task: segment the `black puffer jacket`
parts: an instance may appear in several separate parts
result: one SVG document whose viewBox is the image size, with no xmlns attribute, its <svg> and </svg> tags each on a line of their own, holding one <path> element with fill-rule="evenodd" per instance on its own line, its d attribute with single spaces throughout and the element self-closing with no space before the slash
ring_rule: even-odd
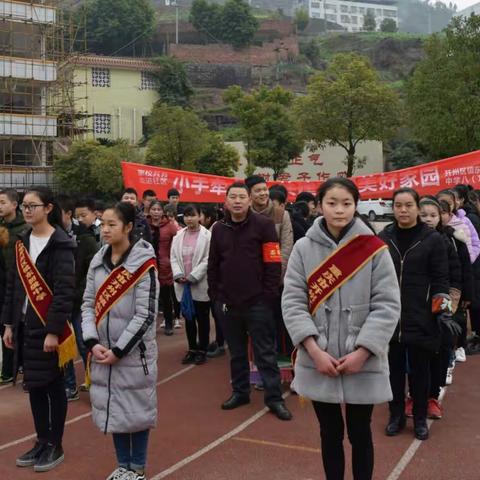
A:
<svg viewBox="0 0 480 480">
<path fill-rule="evenodd" d="M 75 243 L 62 228 L 57 227 L 46 246 L 37 258 L 36 267 L 53 292 L 53 300 L 49 308 L 45 327 L 29 303 L 28 305 L 22 334 L 21 324 L 22 312 L 26 294 L 15 266 L 10 272 L 8 280 L 2 317 L 2 324 L 12 326 L 14 333 L 15 355 L 15 371 L 17 370 L 19 354 L 23 356 L 24 382 L 28 388 L 40 387 L 48 384 L 60 373 L 57 353 L 47 353 L 43 351 L 44 341 L 47 333 L 62 335 L 66 321 L 71 319 L 75 289 L 74 251 L 76 247 Z M 28 251 L 31 229 L 20 237 Z"/>
<path fill-rule="evenodd" d="M 400 321 L 391 341 L 399 341 L 408 345 L 412 345 L 435 351 L 440 347 L 440 334 L 438 326 L 432 313 L 432 297 L 438 294 L 449 294 L 449 270 L 447 252 L 445 241 L 439 233 L 424 224 L 418 231 L 410 246 L 402 257 L 399 250 L 397 237 L 398 227 L 394 224 L 386 227 L 379 236 L 388 245 L 396 270 L 401 292 L 402 311 Z"/>
<path fill-rule="evenodd" d="M 473 225 L 479 235 L 480 235 L 480 216 L 477 210 L 474 205 L 468 202 L 462 207 L 465 211 L 466 215 L 469 219 Z"/>
</svg>

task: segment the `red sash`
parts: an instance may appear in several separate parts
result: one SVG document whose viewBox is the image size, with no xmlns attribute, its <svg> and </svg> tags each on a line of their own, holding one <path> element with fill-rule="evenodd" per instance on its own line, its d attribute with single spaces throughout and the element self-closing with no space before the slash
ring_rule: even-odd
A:
<svg viewBox="0 0 480 480">
<path fill-rule="evenodd" d="M 17 270 L 30 304 L 34 310 L 44 326 L 46 326 L 48 310 L 53 299 L 53 294 L 48 285 L 41 275 L 29 254 L 25 246 L 21 241 L 17 241 L 15 245 L 15 250 Z M 58 363 L 61 368 L 70 361 L 75 359 L 77 355 L 77 347 L 74 333 L 69 321 L 66 321 L 63 332 L 59 337 L 58 356 L 59 360 Z"/>
<path fill-rule="evenodd" d="M 388 247 L 382 240 L 373 235 L 358 235 L 343 245 L 338 248 L 326 259 L 321 264 L 309 277 L 307 281 L 308 285 L 309 305 L 310 313 L 313 315 L 321 304 L 327 300 L 333 293 L 351 278 L 369 261 L 378 253 Z"/>
<path fill-rule="evenodd" d="M 156 260 L 152 258 L 148 260 L 133 274 L 128 271 L 122 266 L 115 268 L 108 276 L 97 291 L 95 302 L 95 309 L 96 325 L 98 326 L 111 309 L 141 278 L 148 270 L 152 268 L 156 269 Z"/>
</svg>

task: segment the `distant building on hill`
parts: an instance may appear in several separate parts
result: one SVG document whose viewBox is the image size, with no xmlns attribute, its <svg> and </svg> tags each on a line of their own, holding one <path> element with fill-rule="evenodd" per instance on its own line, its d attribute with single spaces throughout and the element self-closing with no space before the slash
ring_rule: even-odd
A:
<svg viewBox="0 0 480 480">
<path fill-rule="evenodd" d="M 466 8 L 455 13 L 454 16 L 461 17 L 468 17 L 473 14 L 478 15 L 480 15 L 480 3 L 477 3 L 473 5 Z"/>
<path fill-rule="evenodd" d="M 394 20 L 398 25 L 398 10 L 396 0 L 371 0 L 367 1 L 345 0 L 309 0 L 309 14 L 311 18 L 324 19 L 342 26 L 346 31 L 353 32 L 363 31 L 364 17 L 369 11 L 374 14 L 378 30 L 384 19 L 389 18 Z"/>
</svg>

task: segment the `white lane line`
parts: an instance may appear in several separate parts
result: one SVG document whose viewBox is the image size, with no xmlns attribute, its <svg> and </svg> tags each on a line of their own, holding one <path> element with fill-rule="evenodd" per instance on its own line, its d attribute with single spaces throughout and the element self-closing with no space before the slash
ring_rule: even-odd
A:
<svg viewBox="0 0 480 480">
<path fill-rule="evenodd" d="M 193 454 L 183 459 L 175 464 L 152 477 L 151 480 L 160 480 L 182 468 L 215 448 L 244 430 L 264 415 L 269 411 L 266 406 L 251 417 L 235 428 L 204 447 Z M 290 395 L 290 391 L 283 395 L 284 400 Z"/>
<path fill-rule="evenodd" d="M 422 445 L 423 441 L 416 439 L 415 438 L 411 444 L 392 471 L 386 480 L 398 480 L 413 458 L 420 446 Z M 441 392 L 439 398 L 439 402 L 441 403 L 446 393 L 447 387 L 444 387 Z M 428 420 L 427 424 L 430 431 L 430 429 L 433 422 L 434 424 L 434 420 Z"/>
<path fill-rule="evenodd" d="M 33 434 L 26 436 L 2 445 L 0 445 L 0 451 L 7 449 L 11 447 L 28 441 L 36 438 L 36 434 Z M 195 365 L 191 365 L 157 382 L 156 387 L 164 384 L 195 368 Z M 69 425 L 77 422 L 91 416 L 91 412 L 88 412 L 81 415 L 74 417 L 66 422 L 65 425 Z"/>
</svg>

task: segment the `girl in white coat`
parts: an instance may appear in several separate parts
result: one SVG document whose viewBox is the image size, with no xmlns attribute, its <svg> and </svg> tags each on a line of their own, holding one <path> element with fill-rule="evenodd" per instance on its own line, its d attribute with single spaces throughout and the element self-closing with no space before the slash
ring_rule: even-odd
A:
<svg viewBox="0 0 480 480">
<path fill-rule="evenodd" d="M 183 229 L 174 237 L 171 249 L 171 263 L 177 300 L 181 302 L 185 286 L 190 285 L 195 311 L 194 319 L 185 321 L 188 344 L 188 350 L 182 362 L 184 364 L 194 363 L 198 365 L 205 363 L 210 331 L 210 301 L 208 296 L 207 271 L 210 242 L 211 234 L 207 229 L 200 225 L 200 211 L 197 206 L 189 205 L 184 210 L 184 220 L 187 227 Z"/>
</svg>

